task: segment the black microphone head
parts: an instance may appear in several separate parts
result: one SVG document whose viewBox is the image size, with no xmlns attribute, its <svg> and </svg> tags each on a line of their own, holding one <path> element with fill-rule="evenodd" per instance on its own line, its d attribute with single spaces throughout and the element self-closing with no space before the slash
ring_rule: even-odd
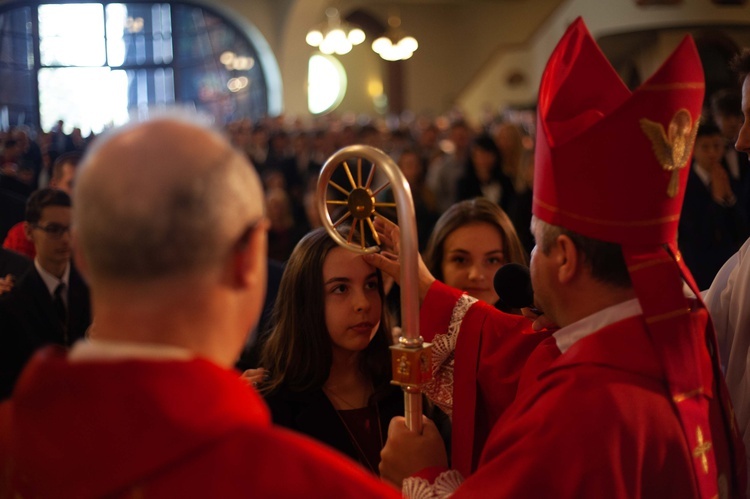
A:
<svg viewBox="0 0 750 499">
<path fill-rule="evenodd" d="M 533 307 L 534 301 L 529 269 L 525 266 L 515 263 L 508 263 L 499 268 L 494 277 L 493 283 L 494 288 L 500 299 L 501 303 L 510 308 L 518 308 Z"/>
</svg>

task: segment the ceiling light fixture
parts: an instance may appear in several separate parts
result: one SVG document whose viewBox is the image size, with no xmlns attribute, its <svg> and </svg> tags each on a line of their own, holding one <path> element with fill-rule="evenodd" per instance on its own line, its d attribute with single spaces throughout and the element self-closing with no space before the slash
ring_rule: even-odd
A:
<svg viewBox="0 0 750 499">
<path fill-rule="evenodd" d="M 418 48 L 418 42 L 414 37 L 408 36 L 400 29 L 401 19 L 397 16 L 391 15 L 388 20 L 389 28 L 384 35 L 376 39 L 372 44 L 372 49 L 385 60 L 392 61 L 404 60 L 409 59 Z"/>
<path fill-rule="evenodd" d="M 363 30 L 341 20 L 338 9 L 330 7 L 326 10 L 327 22 L 310 30 L 306 36 L 306 42 L 311 46 L 316 47 L 323 53 L 328 55 L 335 54 L 342 55 L 351 52 L 353 45 L 358 45 L 365 41 L 366 36 Z"/>
</svg>

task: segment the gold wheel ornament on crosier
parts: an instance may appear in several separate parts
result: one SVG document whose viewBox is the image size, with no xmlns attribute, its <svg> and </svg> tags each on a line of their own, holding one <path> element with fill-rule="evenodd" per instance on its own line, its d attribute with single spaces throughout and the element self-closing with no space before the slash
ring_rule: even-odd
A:
<svg viewBox="0 0 750 499">
<path fill-rule="evenodd" d="M 418 256 L 418 243 L 414 205 L 409 185 L 397 164 L 384 152 L 373 147 L 361 145 L 352 145 L 337 151 L 326 161 L 321 170 L 317 186 L 317 203 L 322 222 L 330 236 L 341 246 L 361 254 L 379 252 L 381 242 L 373 224 L 373 218 L 383 216 L 381 209 L 395 207 L 400 230 L 399 249 L 401 300 L 401 335 L 397 345 L 392 346 L 393 383 L 401 386 L 405 394 L 405 417 L 407 425 L 411 430 L 422 431 L 422 409 L 421 386 L 432 377 L 430 344 L 424 343 L 419 333 Z M 395 203 L 380 202 L 376 199 L 387 187 L 391 188 Z M 345 186 L 331 179 L 337 168 L 343 168 L 346 178 Z M 373 190 L 373 184 L 378 176 L 376 171 L 381 171 L 388 180 Z M 340 231 L 348 222 L 352 225 L 346 236 Z M 363 160 L 371 167 L 365 179 Z M 367 246 L 367 236 L 371 237 L 375 244 Z M 353 235 L 359 233 L 359 241 L 354 241 Z"/>
<path fill-rule="evenodd" d="M 380 240 L 373 224 L 374 216 L 385 217 L 381 210 L 386 207 L 395 208 L 397 203 L 391 202 L 378 202 L 376 197 L 387 189 L 391 182 L 385 182 L 373 191 L 373 183 L 377 167 L 375 162 L 371 163 L 366 180 L 363 181 L 363 156 L 348 160 L 342 160 L 340 165 L 333 164 L 334 171 L 337 166 L 341 166 L 347 177 L 348 185 L 342 186 L 331 179 L 331 175 L 327 176 L 327 183 L 319 184 L 319 191 L 324 188 L 324 193 L 319 196 L 324 204 L 319 207 L 324 220 L 324 224 L 331 235 L 340 244 L 355 252 L 363 253 L 371 253 L 379 251 Z M 352 226 L 345 238 L 338 229 L 348 222 Z M 345 199 L 329 199 L 330 189 L 343 195 Z M 338 216 L 334 222 L 331 217 L 331 212 L 342 211 L 335 208 L 343 208 L 343 215 Z M 375 241 L 375 245 L 367 246 L 368 235 Z M 359 242 L 354 241 L 355 233 L 359 233 Z M 350 166 L 350 162 L 356 165 L 355 173 Z"/>
</svg>

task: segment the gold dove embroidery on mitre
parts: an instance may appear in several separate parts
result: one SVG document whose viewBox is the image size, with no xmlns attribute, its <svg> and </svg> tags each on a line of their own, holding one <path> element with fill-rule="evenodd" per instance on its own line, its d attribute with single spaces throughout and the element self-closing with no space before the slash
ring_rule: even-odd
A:
<svg viewBox="0 0 750 499">
<path fill-rule="evenodd" d="M 669 124 L 666 133 L 662 124 L 644 118 L 640 120 L 641 128 L 651 142 L 656 157 L 664 171 L 671 171 L 672 175 L 667 188 L 667 195 L 672 198 L 677 195 L 679 188 L 679 170 L 686 166 L 692 152 L 698 128 L 697 120 L 693 123 L 690 113 L 684 108 L 677 111 Z"/>
</svg>

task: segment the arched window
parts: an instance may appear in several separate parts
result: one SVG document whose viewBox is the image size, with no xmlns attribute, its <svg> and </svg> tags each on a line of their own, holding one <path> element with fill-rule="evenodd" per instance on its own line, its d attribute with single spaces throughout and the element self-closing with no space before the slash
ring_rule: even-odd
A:
<svg viewBox="0 0 750 499">
<path fill-rule="evenodd" d="M 124 123 L 131 117 L 143 117 L 152 109 L 178 103 L 212 115 L 220 122 L 244 118 L 255 119 L 280 112 L 281 91 L 278 66 L 264 40 L 250 27 L 239 26 L 209 6 L 180 2 L 139 2 L 125 3 L 95 2 L 79 3 L 9 2 L 0 6 L 0 128 L 25 124 L 49 129 L 60 119 L 65 121 L 66 128 L 79 127 L 86 135 L 89 130 L 97 133 L 107 126 Z"/>
<path fill-rule="evenodd" d="M 315 54 L 310 57 L 308 65 L 308 109 L 313 114 L 320 114 L 332 111 L 341 103 L 346 92 L 347 82 L 346 73 L 340 62 L 333 56 L 321 54 Z"/>
</svg>

